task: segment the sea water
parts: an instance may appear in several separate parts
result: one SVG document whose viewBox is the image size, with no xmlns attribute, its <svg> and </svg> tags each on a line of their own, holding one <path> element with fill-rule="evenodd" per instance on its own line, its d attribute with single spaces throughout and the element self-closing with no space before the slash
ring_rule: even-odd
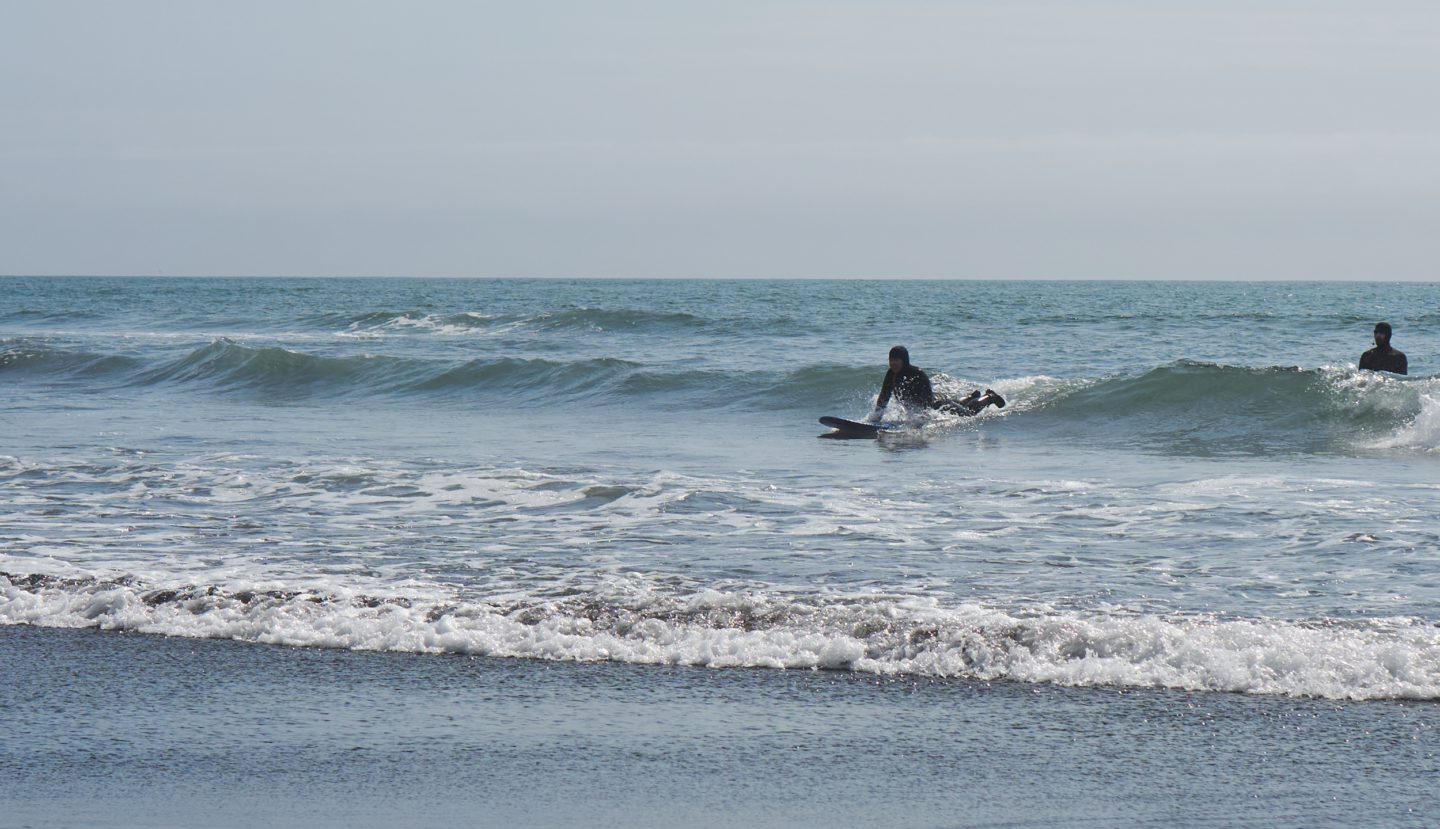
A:
<svg viewBox="0 0 1440 829">
<path fill-rule="evenodd" d="M 210 804 L 209 823 L 239 825 L 255 814 L 309 824 L 660 825 L 1432 825 L 1440 816 L 1440 613 L 1440 388 L 1434 284 L 0 278 L 0 586 L 1 804 L 29 825 L 192 825 L 166 803 Z M 932 417 L 875 441 L 819 440 L 818 415 L 857 417 L 868 411 L 893 344 L 904 344 L 943 394 L 993 387 L 1009 401 L 974 418 Z M 1382 318 L 1410 357 L 1411 377 L 1357 371 L 1355 362 Z"/>
</svg>

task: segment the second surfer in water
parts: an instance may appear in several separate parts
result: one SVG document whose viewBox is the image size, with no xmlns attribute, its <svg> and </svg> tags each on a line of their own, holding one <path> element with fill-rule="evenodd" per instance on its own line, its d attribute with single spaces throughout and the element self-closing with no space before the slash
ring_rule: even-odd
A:
<svg viewBox="0 0 1440 829">
<path fill-rule="evenodd" d="M 1392 326 L 1387 322 L 1377 322 L 1374 329 L 1374 339 L 1376 347 L 1363 353 L 1359 361 L 1359 368 L 1364 369 L 1389 372 L 1404 375 L 1408 374 L 1408 362 L 1405 354 L 1391 346 Z"/>
<path fill-rule="evenodd" d="M 965 416 L 974 415 L 990 405 L 1002 408 L 1006 405 L 1004 399 L 991 389 L 977 390 L 959 400 L 936 396 L 928 377 L 924 372 L 910 363 L 908 350 L 903 346 L 894 346 L 889 353 L 889 370 L 886 375 L 874 408 L 866 418 L 866 422 L 877 423 L 893 395 L 906 408 L 912 411 L 936 410 L 952 414 Z"/>
</svg>

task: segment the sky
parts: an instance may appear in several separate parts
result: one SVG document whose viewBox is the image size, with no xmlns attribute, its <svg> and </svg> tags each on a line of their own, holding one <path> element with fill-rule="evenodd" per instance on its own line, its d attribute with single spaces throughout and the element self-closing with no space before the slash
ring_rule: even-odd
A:
<svg viewBox="0 0 1440 829">
<path fill-rule="evenodd" d="M 492 276 L 496 277 L 1440 280 L 1440 4 L 1430 0 L 1060 0 L 534 2 L 323 0 L 0 0 L 0 274 Z"/>
</svg>

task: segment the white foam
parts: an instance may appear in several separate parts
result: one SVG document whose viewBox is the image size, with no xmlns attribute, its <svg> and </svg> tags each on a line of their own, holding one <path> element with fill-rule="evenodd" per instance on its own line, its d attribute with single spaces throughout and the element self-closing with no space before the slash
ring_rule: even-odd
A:
<svg viewBox="0 0 1440 829">
<path fill-rule="evenodd" d="M 1349 623 L 1145 615 L 1117 611 L 1064 611 L 1044 606 L 1005 609 L 970 605 L 943 607 L 931 600 L 876 596 L 795 600 L 780 596 L 708 589 L 677 596 L 633 579 L 619 579 L 607 588 L 561 601 L 447 602 L 435 596 L 376 600 L 355 593 L 302 591 L 252 595 L 233 585 L 223 590 L 91 580 L 30 582 L 0 577 L 0 623 L 82 627 L 297 646 L 584 661 L 607 660 L 645 664 L 850 670 L 875 673 L 1097 686 L 1167 688 L 1339 699 L 1440 699 L 1440 629 L 1406 618 Z"/>
<path fill-rule="evenodd" d="M 335 336 L 347 339 L 383 339 L 392 334 L 408 334 L 417 333 L 447 337 L 487 338 L 500 336 L 532 324 L 534 320 L 530 318 L 506 320 L 502 317 L 490 316 L 474 312 L 464 312 L 457 314 L 401 314 L 378 324 L 363 320 L 351 324 L 347 330 L 336 332 Z"/>
<path fill-rule="evenodd" d="M 1416 448 L 1426 452 L 1440 452 L 1440 397 L 1433 393 L 1420 393 L 1419 398 L 1420 410 L 1410 422 L 1391 435 L 1370 444 L 1370 448 L 1383 449 Z"/>
</svg>

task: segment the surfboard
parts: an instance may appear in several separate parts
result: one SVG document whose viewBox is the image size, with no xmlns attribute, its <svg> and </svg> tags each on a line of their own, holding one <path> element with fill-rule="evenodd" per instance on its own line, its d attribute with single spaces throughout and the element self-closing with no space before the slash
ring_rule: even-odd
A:
<svg viewBox="0 0 1440 829">
<path fill-rule="evenodd" d="M 831 416 L 819 417 L 820 423 L 833 429 L 834 431 L 818 436 L 824 438 L 847 439 L 874 439 L 887 428 L 882 425 L 858 422 Z"/>
</svg>

